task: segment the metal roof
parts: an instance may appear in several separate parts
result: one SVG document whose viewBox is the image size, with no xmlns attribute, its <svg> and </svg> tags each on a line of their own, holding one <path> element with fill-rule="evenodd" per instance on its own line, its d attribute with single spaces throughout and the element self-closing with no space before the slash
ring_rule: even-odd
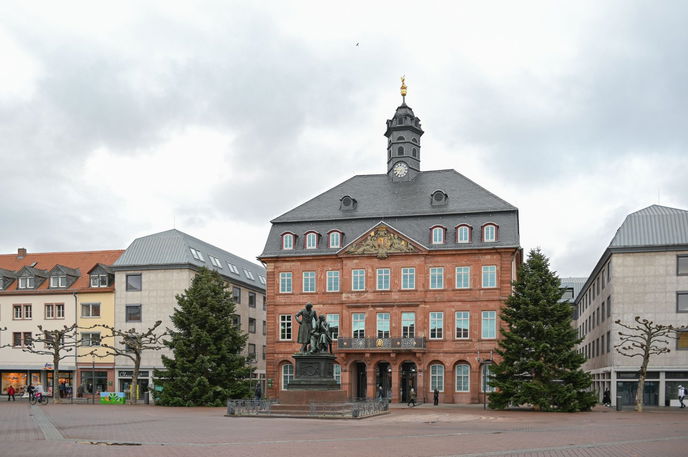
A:
<svg viewBox="0 0 688 457">
<path fill-rule="evenodd" d="M 565 278 L 560 278 L 561 288 L 573 288 L 573 298 L 571 301 L 573 302 L 580 292 L 585 283 L 587 279 L 586 277 L 569 277 Z"/>
<path fill-rule="evenodd" d="M 173 229 L 135 239 L 113 266 L 118 270 L 129 269 L 139 267 L 161 267 L 175 265 L 186 265 L 209 268 L 218 272 L 233 281 L 239 281 L 264 291 L 265 268 L 178 230 Z"/>
<path fill-rule="evenodd" d="M 628 215 L 617 231 L 609 246 L 611 248 L 660 246 L 683 245 L 688 244 L 688 211 L 657 205 L 653 205 Z"/>
</svg>

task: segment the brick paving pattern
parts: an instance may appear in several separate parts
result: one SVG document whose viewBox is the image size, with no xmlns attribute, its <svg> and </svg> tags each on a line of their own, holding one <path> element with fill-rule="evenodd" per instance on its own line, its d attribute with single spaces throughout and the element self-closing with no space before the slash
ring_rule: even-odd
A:
<svg viewBox="0 0 688 457">
<path fill-rule="evenodd" d="M 632 411 L 617 412 L 602 407 L 588 413 L 566 414 L 517 411 L 497 412 L 471 406 L 424 406 L 417 408 L 393 408 L 391 415 L 355 421 L 266 418 L 227 418 L 222 408 L 168 408 L 147 406 L 71 405 L 30 406 L 25 402 L 8 403 L 0 401 L 0 456 L 34 457 L 47 456 L 167 456 L 176 457 L 243 456 L 254 457 L 271 456 L 288 457 L 314 454 L 323 451 L 328 457 L 351 456 L 489 457 L 500 456 L 520 457 L 675 456 L 685 457 L 688 453 L 688 412 L 676 409 L 658 409 L 639 414 Z"/>
</svg>

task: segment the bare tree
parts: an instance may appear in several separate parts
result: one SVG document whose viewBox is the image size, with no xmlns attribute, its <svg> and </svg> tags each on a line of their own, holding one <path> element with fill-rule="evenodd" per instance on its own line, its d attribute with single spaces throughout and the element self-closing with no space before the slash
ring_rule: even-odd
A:
<svg viewBox="0 0 688 457">
<path fill-rule="evenodd" d="M 34 335 L 30 343 L 25 346 L 22 350 L 34 354 L 52 356 L 53 372 L 53 382 L 52 390 L 54 403 L 59 403 L 58 387 L 59 379 L 59 367 L 60 361 L 68 357 L 75 347 L 80 343 L 77 331 L 77 323 L 68 326 L 66 325 L 59 329 L 51 330 L 44 330 L 42 326 L 38 325 L 39 332 Z"/>
<path fill-rule="evenodd" d="M 100 347 L 107 349 L 105 354 L 97 354 L 95 350 L 88 354 L 100 357 L 107 357 L 112 356 L 129 358 L 134 364 L 132 376 L 132 382 L 130 386 L 130 403 L 135 404 L 137 399 L 136 392 L 142 356 L 143 352 L 161 350 L 164 346 L 162 340 L 167 334 L 167 332 L 159 333 L 155 332 L 162 323 L 159 319 L 152 327 L 140 332 L 133 328 L 128 330 L 124 330 L 103 324 L 98 324 L 89 328 L 101 327 L 110 331 L 111 335 L 101 337 Z M 113 338 L 112 343 L 107 343 L 102 340 Z"/>
<path fill-rule="evenodd" d="M 618 320 L 614 321 L 629 332 L 622 331 L 618 332 L 621 340 L 619 344 L 615 345 L 616 351 L 625 356 L 630 357 L 641 357 L 642 361 L 639 374 L 639 382 L 635 400 L 636 402 L 635 411 L 643 412 L 643 405 L 644 387 L 648 365 L 652 356 L 670 352 L 668 346 L 669 340 L 677 338 L 676 332 L 687 329 L 687 326 L 676 327 L 669 325 L 657 324 L 652 321 L 635 316 L 635 324 L 625 324 Z"/>
</svg>

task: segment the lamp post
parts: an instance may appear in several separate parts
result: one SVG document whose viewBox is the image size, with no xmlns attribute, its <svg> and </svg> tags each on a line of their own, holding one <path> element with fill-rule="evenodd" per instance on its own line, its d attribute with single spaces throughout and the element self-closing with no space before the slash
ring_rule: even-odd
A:
<svg viewBox="0 0 688 457">
<path fill-rule="evenodd" d="M 483 366 L 484 366 L 493 362 L 493 353 L 490 349 L 489 358 L 482 358 L 480 354 L 480 350 L 478 348 L 476 359 L 479 364 L 479 366 L 481 381 L 480 385 L 482 389 L 483 393 L 483 407 L 486 411 L 486 394 L 487 384 L 486 375 L 483 375 Z"/>
<path fill-rule="evenodd" d="M 91 387 L 92 401 L 93 406 L 95 403 L 95 355 L 91 353 L 92 357 L 92 385 Z"/>
</svg>

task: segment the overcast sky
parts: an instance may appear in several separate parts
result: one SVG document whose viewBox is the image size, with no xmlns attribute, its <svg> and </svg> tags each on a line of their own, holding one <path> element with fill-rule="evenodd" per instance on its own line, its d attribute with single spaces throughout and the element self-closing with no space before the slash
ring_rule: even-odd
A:
<svg viewBox="0 0 688 457">
<path fill-rule="evenodd" d="M 135 237 L 176 228 L 253 261 L 262 252 L 270 220 L 355 174 L 386 172 L 385 122 L 400 103 L 400 75 L 407 75 L 408 101 L 424 127 L 422 170 L 453 168 L 519 208 L 523 249 L 541 246 L 561 276 L 587 276 L 627 214 L 656 203 L 688 210 L 688 2 L 658 1 L 356 2 L 93 2 L 1 2 L 0 7 L 0 253 L 11 253 L 21 246 L 32 252 L 126 248 Z"/>
</svg>

